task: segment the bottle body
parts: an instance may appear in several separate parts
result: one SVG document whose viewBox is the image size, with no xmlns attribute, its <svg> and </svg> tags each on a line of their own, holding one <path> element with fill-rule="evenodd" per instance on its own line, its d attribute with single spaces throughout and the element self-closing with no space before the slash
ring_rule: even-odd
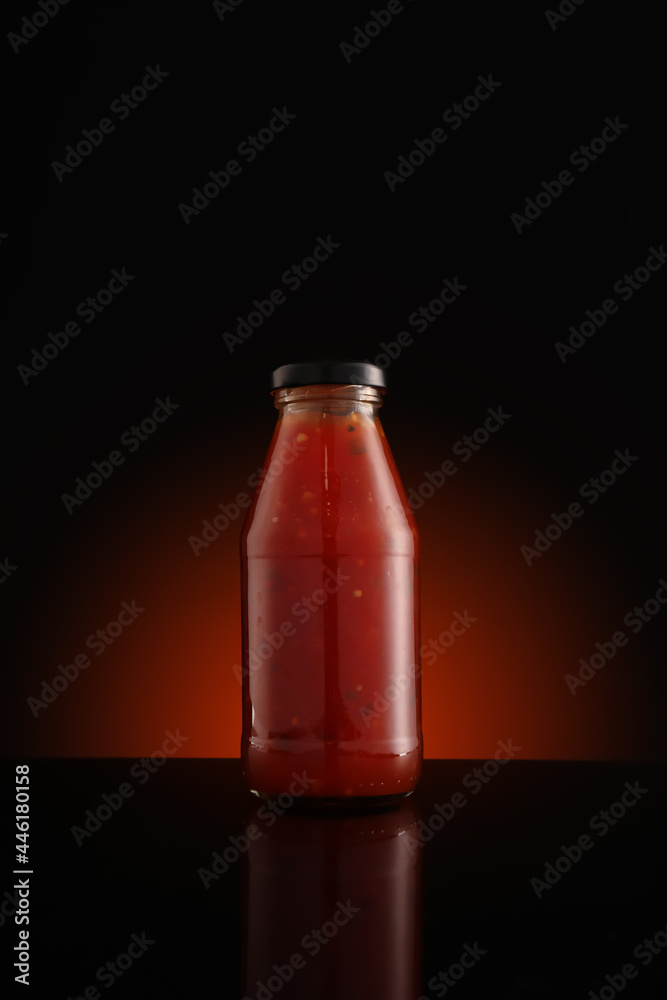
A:
<svg viewBox="0 0 667 1000">
<path fill-rule="evenodd" d="M 419 643 L 419 542 L 417 529 L 377 414 L 382 401 L 378 390 L 367 386 L 313 385 L 275 391 L 279 417 L 259 485 L 242 531 L 243 687 L 242 760 L 247 781 L 256 793 L 272 796 L 288 790 L 296 772 L 306 774 L 308 799 L 391 799 L 411 792 L 419 775 L 422 757 Z"/>
</svg>

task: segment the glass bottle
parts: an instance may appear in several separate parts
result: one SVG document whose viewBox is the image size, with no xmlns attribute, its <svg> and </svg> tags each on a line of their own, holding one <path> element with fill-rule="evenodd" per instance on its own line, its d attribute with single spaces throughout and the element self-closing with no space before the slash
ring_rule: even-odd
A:
<svg viewBox="0 0 667 1000">
<path fill-rule="evenodd" d="M 419 778 L 422 759 L 419 612 L 419 540 L 416 525 L 378 416 L 385 388 L 384 370 L 363 362 L 322 361 L 281 366 L 273 374 L 273 394 L 279 417 L 258 485 L 241 534 L 243 646 L 243 726 L 241 756 L 245 775 L 252 791 L 266 797 L 288 792 L 299 780 L 303 802 L 380 804 L 409 795 Z"/>
</svg>

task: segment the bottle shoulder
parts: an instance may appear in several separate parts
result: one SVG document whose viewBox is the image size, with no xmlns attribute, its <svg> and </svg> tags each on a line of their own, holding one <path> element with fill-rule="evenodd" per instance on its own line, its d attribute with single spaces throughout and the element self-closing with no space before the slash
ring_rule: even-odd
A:
<svg viewBox="0 0 667 1000">
<path fill-rule="evenodd" d="M 320 546 L 323 538 L 335 538 L 338 545 L 357 551 L 362 547 L 385 551 L 412 553 L 418 548 L 417 526 L 379 420 L 353 414 L 331 419 L 331 415 L 307 415 L 309 419 L 281 420 L 278 424 L 244 528 L 244 542 L 251 548 L 265 545 L 269 540 L 301 549 Z"/>
</svg>

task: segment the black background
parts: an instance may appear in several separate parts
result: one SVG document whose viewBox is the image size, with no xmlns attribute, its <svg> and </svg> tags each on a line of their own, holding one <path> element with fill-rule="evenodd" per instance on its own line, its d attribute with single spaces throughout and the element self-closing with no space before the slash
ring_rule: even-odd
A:
<svg viewBox="0 0 667 1000">
<path fill-rule="evenodd" d="M 614 762 L 510 761 L 474 793 L 465 778 L 484 761 L 425 761 L 422 780 L 405 804 L 414 812 L 411 823 L 398 823 L 413 838 L 410 849 L 394 834 L 390 853 L 380 831 L 398 827 L 393 813 L 311 818 L 298 813 L 298 799 L 270 825 L 257 817 L 237 760 L 169 760 L 113 810 L 99 810 L 130 777 L 137 760 L 31 760 L 33 812 L 30 942 L 33 956 L 30 988 L 16 985 L 11 996 L 78 998 L 91 985 L 104 997 L 138 1000 L 184 997 L 255 998 L 276 962 L 283 966 L 307 932 L 329 918 L 338 900 L 361 904 L 361 914 L 276 995 L 298 1000 L 320 995 L 328 1000 L 382 996 L 405 1000 L 443 996 L 428 984 L 458 960 L 466 943 L 487 952 L 446 995 L 464 998 L 497 997 L 501 1000 L 547 1000 L 598 995 L 629 961 L 635 966 L 636 978 L 627 980 L 621 995 L 638 1000 L 659 1000 L 665 989 L 665 765 Z M 13 918 L 12 880 L 7 872 L 0 900 L 0 956 L 7 959 L 19 936 Z M 104 968 L 126 951 L 133 933 L 154 942 L 111 986 Z M 467 804 L 444 822 L 436 808 L 463 791 Z M 590 845 L 570 868 L 563 851 L 587 833 Z M 234 847 L 253 822 L 262 833 L 234 858 Z M 650 963 L 633 952 L 658 936 Z M 405 970 L 415 966 L 414 990 L 405 988 Z M 12 769 L 2 762 L 3 787 L 10 787 Z M 422 935 L 416 954 L 411 949 L 415 923 Z M 11 958 L 3 968 L 3 981 L 11 984 Z M 214 865 L 216 853 L 230 862 L 226 870 Z M 639 794 L 627 798 L 627 784 Z M 413 864 L 411 879 L 401 876 Z M 257 873 L 249 883 L 248 866 Z"/>
<path fill-rule="evenodd" d="M 48 571 L 66 576 L 78 543 L 60 498 L 93 461 L 110 453 L 123 429 L 150 412 L 153 399 L 171 394 L 181 411 L 151 444 L 151 460 L 168 462 L 173 442 L 186 440 L 197 463 L 219 465 L 221 478 L 242 453 L 251 472 L 263 457 L 271 419 L 267 394 L 271 368 L 298 358 L 326 355 L 375 358 L 404 329 L 415 339 L 391 365 L 385 423 L 405 479 L 440 464 L 443 447 L 501 398 L 519 415 L 515 437 L 503 443 L 517 489 L 544 496 L 543 512 L 570 501 L 578 484 L 606 466 L 617 447 L 641 457 L 632 474 L 632 500 L 621 486 L 596 512 L 595 525 L 608 555 L 595 586 L 611 588 L 619 610 L 650 594 L 665 569 L 660 490 L 663 477 L 663 270 L 652 276 L 606 324 L 563 364 L 554 347 L 612 294 L 614 282 L 641 265 L 665 236 L 658 26 L 651 6 L 633 6 L 632 15 L 588 0 L 552 26 L 540 6 L 409 4 L 349 62 L 340 47 L 369 16 L 365 6 L 243 3 L 221 16 L 210 3 L 172 8 L 150 3 L 69 3 L 15 53 L 7 39 L 2 260 L 5 514 L 2 557 L 21 570 L 2 584 L 2 598 L 11 622 L 6 650 L 20 652 L 21 630 L 31 623 L 31 585 Z M 127 289 L 25 385 L 18 369 L 75 315 L 76 304 L 105 286 L 114 267 L 135 275 Z M 341 246 L 243 343 L 230 352 L 222 337 L 280 284 L 282 274 L 328 236 Z M 489 74 L 500 86 L 447 140 L 392 193 L 383 175 L 442 123 L 443 111 L 466 97 Z M 52 165 L 106 116 L 113 101 L 140 83 L 147 66 L 158 66 L 169 75 L 114 131 L 59 182 Z M 519 233 L 510 218 L 568 165 L 570 153 L 600 134 L 608 117 L 629 126 L 572 184 Z M 242 174 L 186 225 L 179 208 L 235 155 L 242 164 Z M 408 316 L 438 294 L 445 276 L 464 285 L 466 292 L 421 334 L 408 325 Z M 267 125 L 277 107 L 297 116 L 251 164 L 235 153 L 239 142 Z M 78 524 L 98 516 L 100 537 L 114 535 L 112 508 L 118 494 L 131 504 L 132 476 L 106 487 L 106 507 L 77 512 Z M 5 32 L 18 31 L 27 9 L 15 4 L 4 9 Z M 517 541 L 529 541 L 535 524 L 516 527 Z M 665 683 L 656 658 L 654 691 Z"/>
<path fill-rule="evenodd" d="M 7 448 L 6 469 L 12 515 L 4 547 L 36 548 L 37 532 L 63 522 L 56 496 L 154 396 L 169 393 L 188 402 L 180 416 L 191 434 L 243 434 L 243 416 L 265 409 L 270 368 L 306 353 L 372 357 L 402 329 L 411 329 L 416 343 L 391 370 L 394 411 L 415 409 L 430 442 L 460 414 L 481 383 L 510 386 L 516 401 L 588 436 L 582 468 L 591 474 L 591 450 L 643 445 L 640 475 L 650 487 L 659 479 L 663 370 L 660 360 L 662 273 L 658 273 L 564 365 L 553 347 L 609 296 L 615 280 L 640 265 L 665 236 L 658 29 L 650 5 L 633 6 L 632 15 L 587 0 L 553 30 L 540 6 L 410 4 L 348 64 L 339 47 L 368 16 L 365 5 L 259 4 L 246 0 L 221 20 L 212 4 L 69 3 L 16 54 L 7 41 L 3 60 L 8 76 L 2 257 Z M 221 335 L 280 283 L 280 275 L 330 233 L 342 246 L 248 341 L 230 355 Z M 106 285 L 112 267 L 137 275 L 126 291 L 26 386 L 16 370 L 73 316 L 77 303 Z M 568 165 L 569 153 L 600 134 L 607 115 L 630 127 L 548 208 L 519 235 L 509 217 Z M 442 112 L 473 92 L 479 74 L 502 84 L 434 154 L 391 194 L 383 174 L 442 122 Z M 107 115 L 112 101 L 141 82 L 145 66 L 158 64 L 170 74 L 124 122 L 115 118 L 116 130 L 59 183 L 51 164 Z M 234 155 L 243 163 L 242 174 L 186 226 L 178 208 Z M 469 290 L 421 336 L 407 326 L 407 317 L 456 275 Z M 559 480 L 577 460 L 551 440 L 525 452 L 526 475 Z M 268 124 L 274 105 L 298 116 L 251 164 L 236 155 L 238 142 Z M 5 32 L 16 31 L 29 8 L 10 4 L 3 15 Z M 327 323 L 337 328 L 328 341 L 312 334 Z"/>
<path fill-rule="evenodd" d="M 72 2 L 15 53 L 4 40 L 2 283 L 3 502 L 6 506 L 0 556 L 21 567 L 0 592 L 8 618 L 6 679 L 18 667 L 22 630 L 40 627 L 31 617 L 31 582 L 56 566 L 67 576 L 71 525 L 64 518 L 60 495 L 160 396 L 171 394 L 183 408 L 150 447 L 168 463 L 170 446 L 185 437 L 203 463 L 248 451 L 248 472 L 263 458 L 271 418 L 267 393 L 271 368 L 307 356 L 374 357 L 407 326 L 407 316 L 436 295 L 445 276 L 468 288 L 392 365 L 385 425 L 400 467 L 419 474 L 442 460 L 441 440 L 451 441 L 502 395 L 521 420 L 512 461 L 527 489 L 567 502 L 580 482 L 604 467 L 614 449 L 628 447 L 639 455 L 632 504 L 620 490 L 595 517 L 627 597 L 616 597 L 623 608 L 649 593 L 666 566 L 662 517 L 664 365 L 662 361 L 664 274 L 661 270 L 563 365 L 553 345 L 611 295 L 614 282 L 640 266 L 665 237 L 662 34 L 656 5 L 606 5 L 586 0 L 552 30 L 541 5 L 410 3 L 348 64 L 339 48 L 368 17 L 369 4 L 244 2 L 220 19 L 212 4 Z M 281 273 L 310 254 L 318 238 L 330 235 L 341 247 L 232 355 L 221 337 L 279 284 Z M 106 286 L 112 268 L 137 275 L 126 291 L 25 386 L 17 369 L 74 315 L 77 303 Z M 267 125 L 277 106 L 297 117 L 205 210 L 185 224 L 178 207 L 233 157 L 241 140 Z M 571 151 L 600 135 L 605 118 L 618 116 L 629 128 L 519 235 L 509 217 L 567 166 Z M 444 110 L 461 101 L 490 73 L 502 86 L 392 194 L 382 175 L 441 123 Z M 158 65 L 170 76 L 59 184 L 51 164 L 108 114 L 111 102 L 140 83 L 146 67 Z M 558 964 L 556 946 L 514 973 L 514 996 L 550 996 Z M 614 921 L 596 931 L 605 946 L 579 983 L 601 984 L 600 973 L 614 968 Z M 16 31 L 37 6 L 11 3 L 2 7 L 3 34 Z M 624 927 L 623 947 L 660 926 L 654 910 Z M 225 910 L 204 921 L 209 948 L 231 919 Z M 441 946 L 433 923 L 425 974 L 437 970 Z M 19 712 L 5 699 L 2 739 L 6 746 Z M 86 981 L 74 955 L 62 988 Z M 488 908 L 494 928 L 502 925 L 501 893 Z M 661 660 L 655 652 L 653 692 L 664 690 Z M 117 947 L 102 931 L 96 946 L 102 957 Z M 598 916 L 614 885 L 595 895 Z M 641 906 L 650 892 L 651 872 L 643 875 Z M 567 909 L 554 922 L 562 931 L 572 914 Z M 89 779 L 94 802 L 102 781 Z"/>
<path fill-rule="evenodd" d="M 31 584 L 48 570 L 64 575 L 79 543 L 59 498 L 117 443 L 119 431 L 151 412 L 153 398 L 172 395 L 181 411 L 152 441 L 150 458 L 168 467 L 171 447 L 185 439 L 200 466 L 218 463 L 221 479 L 242 454 L 249 472 L 261 462 L 270 430 L 269 374 L 284 362 L 321 355 L 373 358 L 404 329 L 415 339 L 390 366 L 385 425 L 405 480 L 413 481 L 442 460 L 442 443 L 469 429 L 501 398 L 519 415 L 513 439 L 502 442 L 516 490 L 543 496 L 545 512 L 571 500 L 579 483 L 608 465 L 615 448 L 628 448 L 641 459 L 632 471 L 632 499 L 621 486 L 598 508 L 591 532 L 600 536 L 608 558 L 596 588 L 611 587 L 619 611 L 652 593 L 665 568 L 662 512 L 663 270 L 624 303 L 612 290 L 615 281 L 640 266 L 665 237 L 658 24 L 649 4 L 628 12 L 586 1 L 552 26 L 540 6 L 410 4 L 348 61 L 340 48 L 369 17 L 365 6 L 243 3 L 220 16 L 212 4 L 69 3 L 15 53 L 7 39 L 2 263 L 5 514 L 2 557 L 21 570 L 1 588 L 11 625 L 6 649 L 20 652 L 21 628 L 30 627 Z M 341 246 L 244 342 L 230 352 L 222 337 L 278 286 L 283 273 L 329 236 Z M 77 304 L 106 286 L 113 268 L 135 275 L 125 290 L 26 385 L 18 370 L 73 318 Z M 442 115 L 490 75 L 500 85 L 436 151 L 392 192 L 383 175 L 442 123 Z M 554 346 L 613 294 L 620 311 L 563 364 Z M 186 224 L 179 209 L 234 156 L 242 163 L 242 174 Z M 568 167 L 575 182 L 518 233 L 510 217 Z M 409 315 L 438 295 L 445 277 L 465 285 L 465 292 L 420 334 L 408 322 Z M 131 505 L 132 475 L 105 487 L 105 507 L 77 510 L 78 524 L 97 516 L 99 537 L 114 535 L 113 505 L 120 495 Z M 582 174 L 568 163 L 571 152 L 600 135 L 607 117 L 629 126 Z M 277 107 L 297 116 L 252 163 L 237 154 L 239 143 L 268 124 Z M 52 166 L 107 116 L 116 130 L 59 181 Z M 149 65 L 169 74 L 123 122 L 109 111 L 111 103 L 140 83 Z M 28 8 L 5 7 L 4 30 L 17 32 Z M 529 542 L 536 524 L 515 526 L 518 541 Z M 654 690 L 664 684 L 656 659 Z"/>
</svg>

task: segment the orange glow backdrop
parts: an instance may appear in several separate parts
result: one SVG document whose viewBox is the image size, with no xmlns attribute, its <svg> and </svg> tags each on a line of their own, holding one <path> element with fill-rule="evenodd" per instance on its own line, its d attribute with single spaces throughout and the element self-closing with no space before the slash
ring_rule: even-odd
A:
<svg viewBox="0 0 667 1000">
<path fill-rule="evenodd" d="M 66 756 L 143 756 L 159 748 L 168 729 L 188 738 L 179 753 L 188 756 L 239 756 L 242 690 L 232 668 L 241 657 L 238 541 L 242 515 L 196 556 L 187 537 L 201 534 L 203 520 L 215 518 L 220 503 L 231 504 L 263 460 L 273 427 L 270 408 L 257 423 L 256 454 L 232 440 L 202 441 L 197 449 L 185 435 L 145 453 L 133 468 L 106 483 L 69 518 L 63 511 L 63 531 L 34 592 L 32 622 L 17 623 L 24 633 L 14 652 L 20 666 L 13 683 L 20 726 L 14 753 Z M 481 758 L 494 755 L 497 741 L 511 738 L 525 758 L 650 758 L 658 756 L 660 725 L 651 690 L 652 645 L 650 623 L 573 696 L 563 675 L 577 672 L 579 657 L 588 657 L 621 626 L 624 613 L 656 591 L 639 592 L 625 577 L 604 533 L 604 517 L 592 508 L 529 568 L 519 551 L 548 520 L 551 510 L 565 510 L 577 483 L 529 485 L 525 472 L 500 440 L 518 432 L 509 424 L 416 512 L 422 540 L 422 643 L 438 637 L 458 613 L 478 619 L 443 653 L 423 665 L 423 721 L 426 757 Z M 406 486 L 419 486 L 424 473 L 449 455 L 455 435 L 443 443 L 441 460 L 435 445 L 413 451 L 408 432 L 392 429 L 384 423 Z M 86 651 L 92 663 L 36 717 L 26 703 L 67 664 Z M 87 637 L 116 618 L 124 601 L 145 609 L 100 656 L 86 648 Z M 625 503 L 639 503 L 629 483 L 614 487 Z"/>
</svg>

